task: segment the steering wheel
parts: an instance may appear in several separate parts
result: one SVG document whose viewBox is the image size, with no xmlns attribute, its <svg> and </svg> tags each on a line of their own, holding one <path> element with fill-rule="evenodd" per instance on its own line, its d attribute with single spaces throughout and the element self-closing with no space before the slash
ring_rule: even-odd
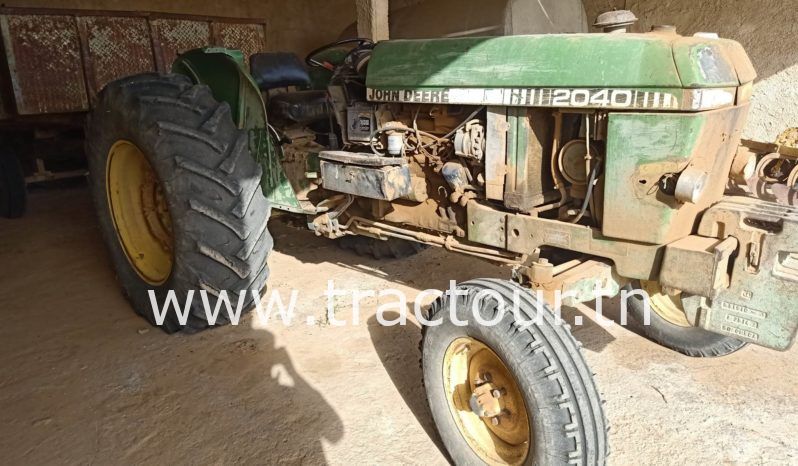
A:
<svg viewBox="0 0 798 466">
<path fill-rule="evenodd" d="M 345 39 L 332 43 L 323 46 L 313 50 L 306 56 L 305 61 L 306 64 L 311 67 L 319 67 L 334 71 L 334 65 L 325 61 L 320 61 L 315 58 L 318 55 L 330 49 L 343 45 L 352 43 L 357 45 L 353 48 L 357 48 L 369 44 L 373 44 L 372 40 L 365 38 L 351 38 L 349 39 Z"/>
</svg>

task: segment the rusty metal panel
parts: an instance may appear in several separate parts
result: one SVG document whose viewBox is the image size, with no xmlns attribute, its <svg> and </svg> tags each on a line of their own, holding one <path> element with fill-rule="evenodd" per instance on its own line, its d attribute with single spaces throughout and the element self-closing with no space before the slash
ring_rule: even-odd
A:
<svg viewBox="0 0 798 466">
<path fill-rule="evenodd" d="M 240 50 L 244 53 L 245 60 L 248 66 L 250 55 L 266 50 L 264 24 L 223 22 L 212 22 L 214 45 Z"/>
<path fill-rule="evenodd" d="M 193 49 L 207 46 L 211 44 L 211 34 L 209 22 L 205 21 L 163 18 L 151 20 L 153 39 L 155 45 L 159 71 L 168 71 L 178 54 Z"/>
<path fill-rule="evenodd" d="M 241 19 L 139 12 L 119 12 L 67 9 L 11 8 L 0 6 L 0 26 L 9 72 L 5 82 L 0 82 L 0 119 L 11 115 L 52 114 L 87 111 L 100 88 L 118 77 L 150 71 L 168 72 L 177 55 L 191 49 L 216 45 L 242 50 L 246 57 L 265 48 L 265 21 L 261 19 Z"/>
<path fill-rule="evenodd" d="M 479 243 L 501 248 L 506 248 L 507 244 L 507 236 L 506 231 L 507 215 L 503 212 L 475 202 L 469 202 L 467 205 L 467 217 L 469 221 L 467 229 L 468 240 Z"/>
<path fill-rule="evenodd" d="M 148 24 L 145 18 L 133 17 L 87 16 L 77 18 L 78 29 L 82 40 L 89 92 L 93 100 L 97 93 L 109 82 L 122 77 L 154 70 L 155 66 Z"/>
<path fill-rule="evenodd" d="M 409 195 L 412 188 L 409 166 L 364 167 L 355 165 L 338 163 L 321 160 L 320 165 L 321 176 L 324 188 L 333 191 L 341 192 L 369 198 L 390 201 Z"/>
<path fill-rule="evenodd" d="M 486 198 L 494 200 L 503 200 L 504 194 L 505 177 L 507 169 L 505 162 L 507 151 L 507 134 L 509 127 L 507 120 L 507 107 L 501 107 L 489 106 L 487 109 L 487 132 L 485 154 L 485 184 Z"/>
<path fill-rule="evenodd" d="M 84 80 L 80 43 L 74 17 L 65 15 L 8 14 L 0 16 L 0 25 L 18 114 L 62 113 L 88 110 L 88 100 Z"/>
<path fill-rule="evenodd" d="M 691 235 L 671 243 L 666 246 L 661 268 L 659 281 L 661 285 L 692 294 L 714 298 L 720 290 L 728 286 L 728 273 L 729 257 L 738 249 L 738 241 L 733 237 L 729 237 L 724 240 Z"/>
</svg>

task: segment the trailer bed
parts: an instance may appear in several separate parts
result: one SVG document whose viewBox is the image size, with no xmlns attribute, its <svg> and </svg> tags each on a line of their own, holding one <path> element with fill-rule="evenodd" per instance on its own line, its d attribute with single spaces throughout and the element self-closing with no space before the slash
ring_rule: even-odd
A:
<svg viewBox="0 0 798 466">
<path fill-rule="evenodd" d="M 105 84 L 119 77 L 149 71 L 167 72 L 178 53 L 195 48 L 217 46 L 240 49 L 246 56 L 265 49 L 265 20 L 213 17 L 145 12 L 120 12 L 0 7 L 0 28 L 5 60 L 0 86 L 0 122 L 32 116 L 74 114 L 88 111 Z"/>
</svg>

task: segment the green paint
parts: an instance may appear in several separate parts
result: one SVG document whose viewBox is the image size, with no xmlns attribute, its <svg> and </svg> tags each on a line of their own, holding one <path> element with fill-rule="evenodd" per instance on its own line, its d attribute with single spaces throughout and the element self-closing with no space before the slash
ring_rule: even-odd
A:
<svg viewBox="0 0 798 466">
<path fill-rule="evenodd" d="M 789 256 L 795 257 L 798 250 L 798 215 L 793 206 L 781 205 L 750 197 L 727 196 L 705 212 L 698 230 L 699 235 L 709 236 L 728 235 L 740 239 L 739 254 L 733 261 L 729 286 L 721 289 L 711 302 L 711 310 L 707 313 L 702 312 L 701 326 L 709 330 L 741 338 L 756 344 L 783 351 L 789 349 L 798 333 L 798 288 L 795 275 L 796 269 Z M 763 234 L 757 227 L 758 220 L 763 218 L 778 219 L 778 233 Z M 750 261 L 750 250 L 758 251 L 756 267 Z"/>
<path fill-rule="evenodd" d="M 368 88 L 385 89 L 468 87 L 488 88 L 507 87 L 661 88 L 719 87 L 740 85 L 732 71 L 751 65 L 743 51 L 739 56 L 728 52 L 739 47 L 737 42 L 676 36 L 629 34 L 553 34 L 547 35 L 385 41 L 377 44 L 369 65 L 367 84 Z M 706 50 L 717 51 L 715 60 L 708 58 Z M 710 69 L 713 62 L 718 69 Z"/>
<path fill-rule="evenodd" d="M 250 152 L 261 165 L 263 171 L 261 186 L 265 196 L 270 200 L 275 208 L 296 212 L 303 212 L 298 200 L 287 179 L 281 164 L 279 148 L 269 133 L 266 111 L 260 91 L 245 66 L 243 56 L 240 51 L 221 48 L 205 48 L 192 50 L 180 55 L 173 64 L 172 72 L 188 75 L 195 83 L 208 85 L 215 99 L 229 104 L 237 127 L 248 131 Z"/>
<path fill-rule="evenodd" d="M 657 244 L 667 243 L 674 225 L 674 217 L 682 206 L 670 196 L 659 196 L 657 181 L 667 173 L 677 173 L 684 169 L 694 155 L 696 146 L 706 121 L 705 114 L 641 113 L 611 113 L 609 117 L 606 151 L 604 201 L 604 219 L 603 232 L 606 236 Z"/>
<path fill-rule="evenodd" d="M 752 81 L 756 76 L 750 61 L 739 43 L 728 40 L 709 40 L 692 37 L 685 37 L 673 43 L 673 56 L 684 88 L 721 87 L 733 87 Z"/>
<path fill-rule="evenodd" d="M 230 106 L 235 122 L 239 128 L 243 128 L 243 123 L 247 118 L 245 114 L 249 113 L 245 107 L 248 102 L 245 88 L 247 76 L 243 76 L 239 69 L 243 69 L 243 56 L 240 51 L 220 48 L 194 49 L 178 56 L 172 66 L 172 72 L 188 75 L 194 82 L 208 85 L 215 99 L 221 102 L 227 102 Z M 250 116 L 250 123 L 254 125 L 259 123 L 265 124 L 265 111 L 260 122 L 257 116 L 257 112 Z M 253 103 L 257 106 L 257 102 Z"/>
</svg>

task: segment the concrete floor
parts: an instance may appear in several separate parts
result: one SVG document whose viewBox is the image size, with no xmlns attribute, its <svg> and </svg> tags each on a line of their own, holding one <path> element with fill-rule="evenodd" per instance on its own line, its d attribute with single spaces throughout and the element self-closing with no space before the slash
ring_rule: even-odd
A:
<svg viewBox="0 0 798 466">
<path fill-rule="evenodd" d="M 0 331 L 0 451 L 6 464 L 81 463 L 304 463 L 308 464 L 395 463 L 445 464 L 420 385 L 418 326 L 382 327 L 373 318 L 377 300 L 363 300 L 361 325 L 338 328 L 323 324 L 306 325 L 306 316 L 324 316 L 326 280 L 333 277 L 337 284 L 381 289 L 394 287 L 413 294 L 426 287 L 446 287 L 450 279 L 461 280 L 482 276 L 506 276 L 507 271 L 472 259 L 430 249 L 405 262 L 380 262 L 359 258 L 310 233 L 275 224 L 276 249 L 271 258 L 271 290 L 301 290 L 295 324 L 289 327 L 248 317 L 241 324 L 191 336 L 168 336 L 150 327 L 132 312 L 117 287 L 97 231 L 86 187 L 33 192 L 28 216 L 18 221 L 0 220 L 0 303 L 4 319 Z M 572 316 L 585 312 L 585 325 L 575 328 L 604 397 L 610 422 L 611 464 L 798 464 L 798 351 L 779 353 L 750 347 L 723 359 L 693 360 L 659 347 L 618 326 L 605 329 L 593 323 L 592 314 L 585 308 L 568 313 Z M 337 308 L 341 315 L 351 315 L 351 307 L 342 301 Z"/>
</svg>

